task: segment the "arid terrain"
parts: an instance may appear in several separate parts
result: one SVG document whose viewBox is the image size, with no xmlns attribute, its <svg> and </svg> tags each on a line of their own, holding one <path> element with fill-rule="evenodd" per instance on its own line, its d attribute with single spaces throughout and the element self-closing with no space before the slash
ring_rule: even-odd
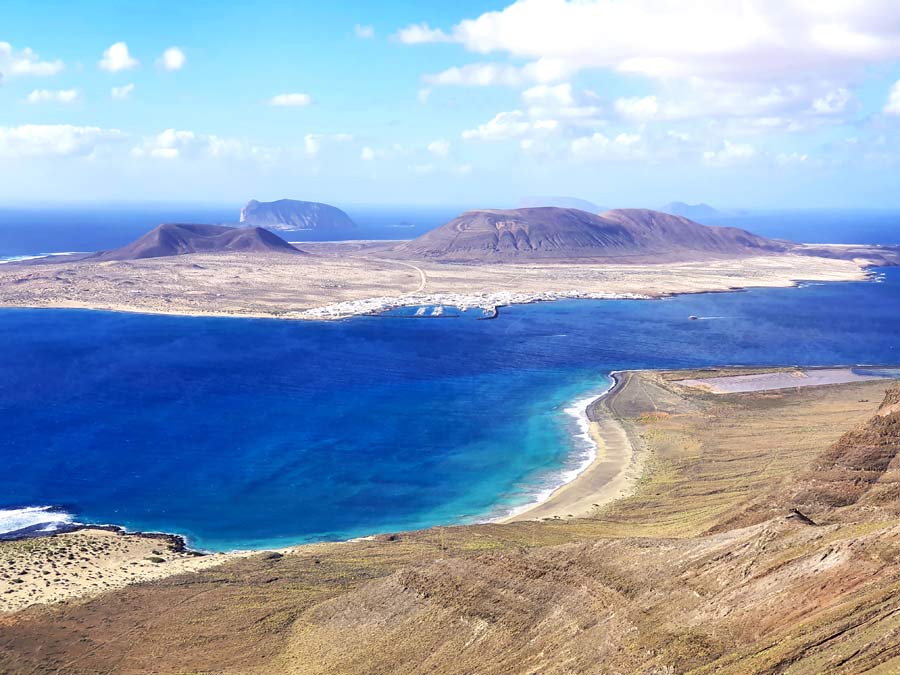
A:
<svg viewBox="0 0 900 675">
<path fill-rule="evenodd" d="M 298 319 L 331 319 L 376 312 L 396 306 L 437 305 L 490 308 L 510 304 L 555 298 L 652 297 L 676 293 L 714 291 L 761 286 L 790 286 L 800 280 L 847 281 L 866 279 L 864 268 L 855 261 L 790 255 L 644 265 L 618 264 L 609 262 L 486 264 L 455 264 L 436 261 L 395 260 L 384 257 L 383 245 L 366 247 L 351 243 L 302 246 L 311 256 L 274 253 L 206 253 L 120 261 L 72 261 L 38 265 L 0 264 L 0 306 L 89 308 L 157 313 L 271 317 Z"/>
<path fill-rule="evenodd" d="M 588 516 L 441 528 L 241 557 L 208 569 L 130 585 L 95 595 L 0 615 L 0 672 L 9 673 L 660 673 L 892 673 L 900 666 L 900 458 L 900 387 L 885 379 L 740 393 L 713 393 L 678 382 L 759 371 L 731 370 L 625 374 L 621 385 L 594 410 L 616 421 L 646 460 L 629 496 L 600 505 Z M 55 537 L 32 541 L 35 547 L 59 546 Z"/>
</svg>

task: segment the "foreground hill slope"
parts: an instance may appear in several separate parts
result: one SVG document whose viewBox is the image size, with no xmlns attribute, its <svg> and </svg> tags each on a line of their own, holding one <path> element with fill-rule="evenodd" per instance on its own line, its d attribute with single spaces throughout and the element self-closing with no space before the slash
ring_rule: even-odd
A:
<svg viewBox="0 0 900 675">
<path fill-rule="evenodd" d="M 300 251 L 276 235 L 262 228 L 239 228 L 202 224 L 162 224 L 133 242 L 121 248 L 102 252 L 90 256 L 85 260 L 98 261 L 131 260 L 182 255 L 196 253 L 249 252 L 259 253 L 274 252 L 300 254 Z"/>
<path fill-rule="evenodd" d="M 869 448 L 893 443 L 891 424 L 900 393 L 892 388 L 879 409 L 887 384 L 878 382 L 718 396 L 678 385 L 689 373 L 624 374 L 622 386 L 602 404 L 646 452 L 646 469 L 636 492 L 585 518 L 439 528 L 340 544 L 317 544 L 282 555 L 265 553 L 206 571 L 120 589 L 85 602 L 33 609 L 0 618 L 0 673 L 186 672 L 308 674 L 402 673 L 481 674 L 691 673 L 742 674 L 890 673 L 900 664 L 900 521 L 886 509 L 874 521 L 853 505 L 823 507 L 812 520 L 794 514 L 791 490 L 797 476 L 830 468 L 826 457 L 871 455 Z M 736 513 L 759 497 L 782 500 L 771 514 L 752 523 L 721 527 Z"/>
<path fill-rule="evenodd" d="M 354 232 L 357 228 L 356 223 L 342 210 L 324 203 L 285 199 L 269 202 L 250 201 L 241 209 L 240 222 L 246 225 L 259 226 L 279 231 L 296 232 L 302 231 L 315 233 L 340 235 Z"/>
<path fill-rule="evenodd" d="M 618 209 L 598 215 L 576 209 L 548 207 L 507 210 L 486 210 L 470 211 L 414 240 L 399 245 L 393 250 L 400 255 L 476 261 L 546 259 L 566 260 L 588 258 L 653 261 L 687 260 L 758 255 L 785 252 L 789 247 L 786 243 L 767 239 L 736 228 L 708 227 L 681 217 L 645 209 Z"/>
</svg>

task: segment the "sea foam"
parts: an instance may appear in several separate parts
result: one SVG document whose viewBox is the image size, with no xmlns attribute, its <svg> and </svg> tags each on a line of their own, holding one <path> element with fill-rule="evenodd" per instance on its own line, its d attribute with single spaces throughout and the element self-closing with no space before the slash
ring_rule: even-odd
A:
<svg viewBox="0 0 900 675">
<path fill-rule="evenodd" d="M 21 508 L 0 509 L 0 539 L 8 539 L 26 536 L 34 536 L 43 535 L 67 529 L 75 524 L 72 514 L 50 506 L 29 506 Z"/>
</svg>

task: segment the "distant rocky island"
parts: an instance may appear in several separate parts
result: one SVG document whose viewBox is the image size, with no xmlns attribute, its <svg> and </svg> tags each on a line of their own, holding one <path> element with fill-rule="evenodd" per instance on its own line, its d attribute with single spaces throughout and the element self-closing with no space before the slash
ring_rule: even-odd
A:
<svg viewBox="0 0 900 675">
<path fill-rule="evenodd" d="M 247 252 L 259 253 L 272 252 L 302 254 L 301 251 L 268 230 L 258 227 L 238 228 L 204 224 L 162 224 L 128 245 L 112 250 L 99 252 L 83 259 L 87 261 L 117 261 L 164 257 L 200 253 Z"/>
<path fill-rule="evenodd" d="M 691 204 L 678 201 L 672 201 L 660 207 L 661 211 L 666 213 L 691 219 L 700 222 L 708 222 L 721 216 L 721 212 L 705 203 Z"/>
<path fill-rule="evenodd" d="M 469 211 L 418 238 L 395 247 L 394 252 L 407 256 L 481 262 L 538 258 L 563 260 L 592 258 L 615 259 L 625 262 L 636 259 L 657 262 L 676 260 L 699 260 L 718 257 L 737 257 L 783 253 L 790 249 L 789 243 L 765 238 L 737 228 L 710 227 L 679 216 L 646 209 L 617 209 L 597 215 L 578 209 L 549 207 L 507 210 L 481 210 Z"/>
<path fill-rule="evenodd" d="M 518 208 L 553 207 L 578 209 L 592 213 L 600 213 L 609 209 L 600 206 L 590 201 L 574 197 L 560 196 L 530 196 L 524 197 L 519 200 Z"/>
<path fill-rule="evenodd" d="M 285 199 L 269 202 L 250 201 L 241 209 L 240 220 L 242 224 L 268 228 L 272 230 L 290 232 L 309 232 L 320 235 L 343 236 L 353 233 L 357 230 L 357 225 L 345 212 L 338 208 L 324 203 Z"/>
</svg>

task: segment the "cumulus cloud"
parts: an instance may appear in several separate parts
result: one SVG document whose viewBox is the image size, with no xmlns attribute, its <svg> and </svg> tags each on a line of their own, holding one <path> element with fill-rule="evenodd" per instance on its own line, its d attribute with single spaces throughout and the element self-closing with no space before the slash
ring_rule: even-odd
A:
<svg viewBox="0 0 900 675">
<path fill-rule="evenodd" d="M 360 158 L 365 161 L 371 161 L 375 159 L 376 155 L 375 151 L 370 147 L 367 146 L 362 148 Z"/>
<path fill-rule="evenodd" d="M 527 81 L 522 69 L 508 64 L 476 63 L 457 67 L 452 67 L 438 73 L 422 76 L 425 82 L 432 85 L 485 86 L 497 85 L 518 86 Z"/>
<path fill-rule="evenodd" d="M 166 49 L 157 60 L 157 66 L 166 71 L 176 71 L 181 69 L 185 64 L 187 59 L 183 50 L 178 47 L 173 46 Z"/>
<path fill-rule="evenodd" d="M 626 159 L 633 159 L 644 156 L 643 139 L 639 134 L 635 134 L 623 132 L 611 137 L 600 132 L 596 132 L 591 135 L 574 139 L 570 145 L 570 152 L 577 158 L 591 160 Z"/>
<path fill-rule="evenodd" d="M 421 23 L 408 26 L 399 30 L 393 37 L 402 43 L 411 45 L 454 41 L 451 37 L 439 29 L 431 29 L 427 23 Z"/>
<path fill-rule="evenodd" d="M 356 24 L 354 27 L 354 32 L 357 38 L 364 39 L 370 39 L 374 37 L 375 33 L 374 27 L 370 25 L 366 25 Z"/>
<path fill-rule="evenodd" d="M 133 58 L 129 52 L 128 45 L 124 42 L 120 41 L 113 44 L 103 53 L 103 58 L 99 61 L 98 66 L 102 69 L 111 72 L 117 72 L 132 69 L 139 65 L 139 61 Z"/>
<path fill-rule="evenodd" d="M 462 139 L 470 140 L 498 141 L 519 138 L 534 132 L 547 132 L 555 130 L 559 125 L 558 121 L 550 119 L 540 120 L 530 120 L 522 110 L 514 110 L 509 112 L 501 112 L 489 121 L 473 129 L 467 130 L 462 133 Z"/>
<path fill-rule="evenodd" d="M 847 89 L 842 87 L 828 92 L 822 96 L 815 99 L 812 104 L 812 108 L 815 113 L 823 115 L 833 115 L 841 113 L 845 110 L 852 99 L 852 93 Z"/>
<path fill-rule="evenodd" d="M 131 150 L 132 157 L 164 160 L 189 159 L 253 159 L 261 161 L 270 161 L 276 151 L 271 149 L 259 147 L 237 139 L 233 139 L 198 133 L 192 131 L 169 128 L 154 136 L 144 138 L 142 143 Z"/>
<path fill-rule="evenodd" d="M 898 80 L 892 87 L 889 93 L 888 100 L 882 112 L 893 115 L 900 115 L 900 80 Z"/>
<path fill-rule="evenodd" d="M 627 3 L 611 0 L 517 0 L 502 10 L 487 12 L 473 19 L 464 20 L 447 32 L 419 23 L 397 33 L 406 44 L 453 41 L 480 55 L 499 51 L 523 59 L 558 59 L 573 68 L 603 68 L 661 78 L 703 76 L 727 79 L 798 73 L 885 61 L 900 58 L 900 18 L 893 0 L 874 0 L 864 3 L 799 0 L 746 0 L 742 2 L 685 2 L 681 0 L 632 0 Z"/>
<path fill-rule="evenodd" d="M 747 144 L 733 143 L 725 139 L 720 148 L 715 150 L 708 150 L 703 153 L 703 159 L 707 164 L 715 166 L 726 166 L 747 161 L 751 159 L 757 154 L 755 148 L 751 145 Z"/>
<path fill-rule="evenodd" d="M 55 75 L 65 67 L 61 60 L 46 61 L 41 59 L 32 49 L 26 48 L 19 50 L 14 49 L 10 43 L 0 41 L 0 79 L 4 76 L 46 76 Z"/>
<path fill-rule="evenodd" d="M 286 93 L 273 96 L 269 101 L 270 106 L 285 107 L 305 107 L 311 105 L 312 99 L 310 95 L 302 93 Z"/>
<path fill-rule="evenodd" d="M 656 117 L 659 112 L 660 107 L 656 96 L 650 95 L 651 96 L 639 97 L 618 98 L 614 104 L 614 108 L 619 115 L 625 118 L 643 120 L 652 119 Z"/>
<path fill-rule="evenodd" d="M 442 139 L 438 139 L 431 142 L 427 145 L 427 150 L 431 153 L 437 156 L 444 157 L 448 155 L 450 150 L 450 145 L 449 141 Z"/>
<path fill-rule="evenodd" d="M 113 87 L 110 92 L 111 98 L 118 100 L 124 100 L 130 97 L 131 93 L 134 91 L 135 87 L 134 83 L 130 83 L 125 85 L 117 87 Z"/>
<path fill-rule="evenodd" d="M 31 92 L 26 99 L 26 102 L 33 104 L 49 102 L 62 103 L 71 103 L 78 100 L 79 94 L 78 90 L 73 89 L 63 90 L 53 90 L 39 89 Z"/>
<path fill-rule="evenodd" d="M 522 66 L 500 63 L 482 62 L 450 67 L 441 72 L 424 75 L 422 79 L 427 84 L 449 86 L 491 86 L 496 85 L 516 87 L 534 83 L 549 83 L 558 81 L 568 75 L 570 71 L 557 60 L 539 60 Z"/>
<path fill-rule="evenodd" d="M 120 130 L 88 126 L 27 124 L 15 127 L 0 127 L 0 156 L 13 158 L 30 157 L 54 157 L 91 156 L 103 145 L 121 143 L 126 137 Z"/>
<path fill-rule="evenodd" d="M 321 142 L 320 137 L 314 134 L 307 134 L 304 138 L 304 150 L 307 155 L 314 158 L 319 152 L 321 148 Z"/>
</svg>

